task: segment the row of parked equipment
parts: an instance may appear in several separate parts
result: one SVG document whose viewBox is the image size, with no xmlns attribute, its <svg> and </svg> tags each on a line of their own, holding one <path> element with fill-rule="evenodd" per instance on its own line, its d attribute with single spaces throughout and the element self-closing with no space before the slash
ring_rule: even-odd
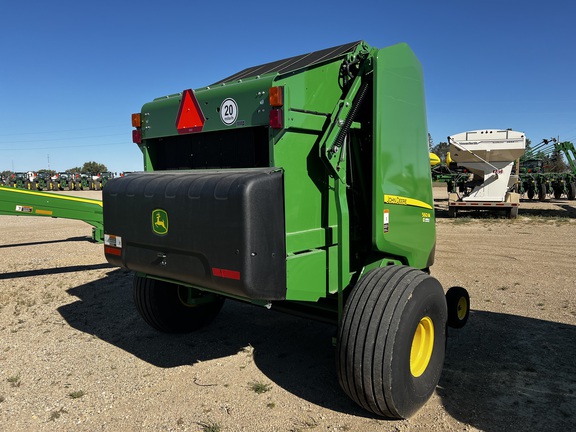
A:
<svg viewBox="0 0 576 432">
<path fill-rule="evenodd" d="M 28 172 L 17 172 L 10 175 L 5 178 L 0 178 L 0 185 L 31 190 L 67 190 L 71 191 L 76 190 L 101 190 L 110 178 L 114 178 L 114 173 L 110 172 L 104 172 L 96 174 L 61 172 L 51 176 L 45 172 L 37 173 L 30 171 Z"/>
<path fill-rule="evenodd" d="M 521 196 L 531 200 L 536 198 L 542 201 L 549 197 L 572 200 L 576 199 L 576 152 L 572 142 L 558 142 L 554 139 L 542 141 L 549 147 L 538 146 L 525 152 L 526 142 L 524 133 L 510 130 L 478 130 L 458 134 L 448 137 L 450 151 L 446 156 L 446 163 L 442 164 L 436 155 L 431 154 L 432 176 L 433 181 L 446 183 L 449 194 L 449 212 L 451 217 L 455 217 L 458 210 L 506 210 L 511 218 L 516 217 Z M 548 152 L 555 150 L 558 156 L 562 155 L 566 159 L 568 168 L 560 172 L 549 172 L 544 165 L 542 148 Z"/>
</svg>

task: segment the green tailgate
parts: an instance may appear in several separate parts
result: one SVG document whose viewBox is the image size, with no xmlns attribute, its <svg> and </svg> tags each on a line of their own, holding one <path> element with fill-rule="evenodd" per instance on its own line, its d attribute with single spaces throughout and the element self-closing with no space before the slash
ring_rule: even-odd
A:
<svg viewBox="0 0 576 432">
<path fill-rule="evenodd" d="M 373 204 L 374 208 L 373 227 L 373 242 L 378 250 L 407 259 L 406 264 L 418 268 L 428 268 L 433 262 L 435 239 L 435 222 L 429 156 L 423 77 L 420 63 L 407 45 L 399 44 L 378 51 L 374 68 L 375 82 L 374 89 L 374 132 L 375 142 L 373 160 Z"/>
</svg>

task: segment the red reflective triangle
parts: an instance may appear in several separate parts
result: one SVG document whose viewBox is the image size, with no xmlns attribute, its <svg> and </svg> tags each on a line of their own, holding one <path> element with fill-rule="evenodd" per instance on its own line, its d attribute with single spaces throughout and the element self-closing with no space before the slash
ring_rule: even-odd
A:
<svg viewBox="0 0 576 432">
<path fill-rule="evenodd" d="M 197 100 L 192 89 L 187 90 L 183 91 L 182 98 L 176 121 L 176 128 L 179 134 L 183 134 L 202 131 L 205 119 Z"/>
</svg>

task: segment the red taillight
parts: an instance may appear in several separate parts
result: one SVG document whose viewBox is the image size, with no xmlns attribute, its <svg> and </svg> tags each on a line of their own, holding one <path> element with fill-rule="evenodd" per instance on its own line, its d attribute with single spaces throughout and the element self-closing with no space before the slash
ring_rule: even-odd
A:
<svg viewBox="0 0 576 432">
<path fill-rule="evenodd" d="M 270 113 L 269 122 L 270 127 L 274 129 L 282 129 L 283 127 L 283 110 L 280 108 L 273 108 L 275 109 L 271 109 Z"/>
<path fill-rule="evenodd" d="M 269 124 L 271 128 L 276 129 L 282 129 L 284 126 L 284 121 L 283 110 L 282 108 L 284 104 L 283 95 L 284 88 L 280 86 L 269 87 L 269 101 L 271 108 L 269 116 Z"/>
<path fill-rule="evenodd" d="M 142 134 L 141 129 L 134 129 L 136 130 L 132 130 L 132 139 L 133 143 L 140 144 L 141 144 L 142 140 Z"/>
</svg>

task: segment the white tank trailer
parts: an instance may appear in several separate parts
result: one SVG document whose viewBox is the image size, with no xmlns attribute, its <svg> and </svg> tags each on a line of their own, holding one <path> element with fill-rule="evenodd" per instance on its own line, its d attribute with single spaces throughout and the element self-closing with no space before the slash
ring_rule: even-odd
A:
<svg viewBox="0 0 576 432">
<path fill-rule="evenodd" d="M 513 191 L 518 179 L 517 175 L 512 175 L 512 171 L 515 161 L 524 154 L 526 143 L 525 133 L 516 131 L 508 130 L 487 129 L 464 132 L 448 137 L 451 158 L 458 166 L 466 169 L 474 175 L 469 183 L 458 194 L 452 193 L 449 199 L 449 215 L 454 218 L 459 210 L 471 210 L 475 209 L 494 210 L 503 210 L 512 218 L 517 217 L 519 204 L 519 195 Z"/>
</svg>

